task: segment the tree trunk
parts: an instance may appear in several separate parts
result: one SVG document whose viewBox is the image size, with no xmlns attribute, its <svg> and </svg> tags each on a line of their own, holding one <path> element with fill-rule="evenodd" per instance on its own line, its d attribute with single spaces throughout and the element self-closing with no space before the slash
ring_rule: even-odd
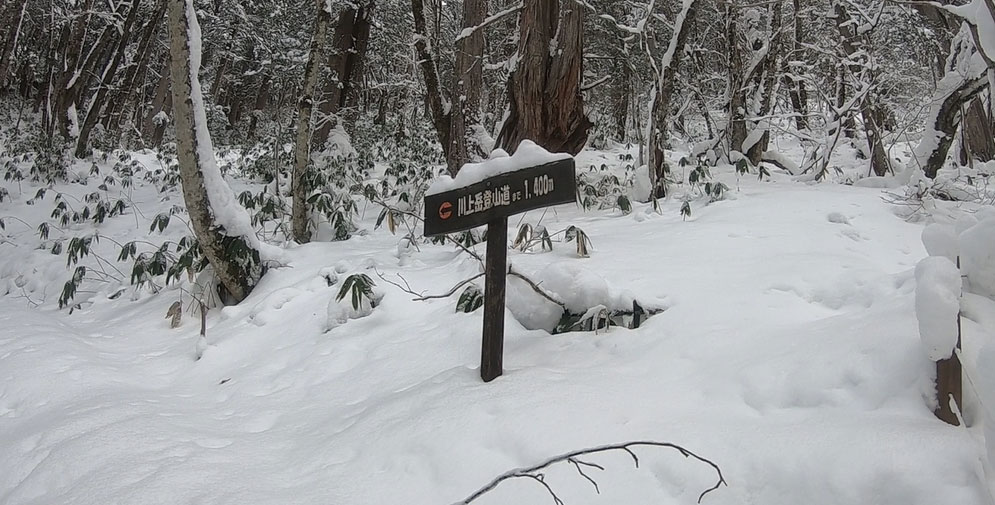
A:
<svg viewBox="0 0 995 505">
<path fill-rule="evenodd" d="M 451 175 L 455 176 L 461 166 L 469 161 L 483 159 L 486 155 L 478 140 L 479 133 L 483 131 L 480 119 L 480 101 L 483 84 L 483 71 L 484 37 L 483 28 L 472 29 L 483 23 L 486 16 L 487 0 L 463 0 L 463 30 L 474 29 L 470 33 L 458 40 L 456 50 L 456 62 L 453 89 L 455 110 L 451 117 L 451 145 L 447 152 L 447 166 Z"/>
<path fill-rule="evenodd" d="M 450 116 L 451 112 L 451 104 L 442 96 L 441 81 L 434 55 L 428 43 L 428 37 L 423 0 L 411 0 L 412 10 L 414 21 L 414 45 L 422 72 L 426 87 L 426 99 L 432 118 L 432 122 L 445 155 L 449 158 L 448 151 L 451 145 Z"/>
<path fill-rule="evenodd" d="M 53 118 L 63 137 L 70 138 L 69 124 L 70 126 L 69 110 L 78 103 L 80 89 L 86 89 L 86 83 L 92 74 L 90 70 L 96 66 L 97 58 L 103 54 L 105 45 L 110 43 L 113 33 L 111 27 L 105 28 L 85 58 L 82 54 L 83 44 L 86 38 L 94 0 L 85 0 L 76 19 L 64 30 L 61 45 L 64 49 L 62 63 L 62 68 L 54 87 L 54 103 Z"/>
<path fill-rule="evenodd" d="M 620 84 L 618 92 L 614 99 L 614 120 L 617 139 L 621 142 L 628 142 L 629 106 L 632 99 L 633 82 L 632 69 L 628 61 L 616 65 L 616 70 L 621 70 L 622 80 Z"/>
<path fill-rule="evenodd" d="M 756 66 L 753 87 L 751 112 L 754 117 L 766 118 L 772 114 L 779 83 L 778 73 L 781 68 L 781 39 L 782 5 L 779 0 L 769 7 L 768 11 L 770 18 L 769 34 L 761 61 Z M 761 136 L 745 153 L 752 166 L 758 166 L 769 144 L 770 134 L 769 120 L 763 119 L 753 122 L 753 129 L 763 129 Z"/>
<path fill-rule="evenodd" d="M 322 149 L 328 138 L 333 125 L 332 116 L 338 114 L 343 102 L 343 89 L 348 76 L 346 69 L 356 23 L 357 9 L 350 5 L 345 5 L 340 12 L 333 37 L 333 45 L 329 52 L 327 63 L 330 73 L 325 83 L 319 105 L 320 118 L 314 136 L 315 149 Z"/>
<path fill-rule="evenodd" d="M 309 216 L 307 200 L 312 188 L 309 171 L 311 163 L 311 144 L 312 118 L 317 80 L 320 69 L 320 62 L 323 56 L 327 28 L 331 15 L 326 8 L 326 0 L 316 0 L 317 13 L 308 62 L 305 70 L 303 86 L 297 109 L 296 138 L 294 156 L 294 166 L 292 174 L 292 232 L 295 240 L 302 244 L 310 242 Z"/>
<path fill-rule="evenodd" d="M 227 113 L 228 125 L 228 129 L 235 129 L 237 124 L 241 119 L 243 106 L 244 96 L 246 92 L 246 76 L 250 70 L 255 59 L 255 50 L 253 41 L 250 39 L 246 44 L 245 53 L 240 63 L 238 73 L 238 77 L 231 82 L 228 88 L 226 103 L 228 107 Z"/>
<path fill-rule="evenodd" d="M 164 56 L 159 80 L 157 84 L 149 110 L 145 114 L 143 119 L 138 122 L 141 124 L 141 129 L 143 137 L 150 137 L 156 129 L 155 118 L 161 111 L 169 110 L 171 106 L 170 77 L 170 56 L 168 51 Z"/>
<path fill-rule="evenodd" d="M 960 154 L 960 163 L 967 166 L 972 159 L 981 162 L 985 162 L 995 159 L 995 133 L 985 111 L 984 101 L 980 96 L 976 96 L 967 108 L 962 128 L 965 140 L 961 147 Z"/>
<path fill-rule="evenodd" d="M 938 170 L 942 168 L 961 121 L 961 107 L 989 85 L 984 73 L 966 79 L 955 70 L 951 70 L 939 83 L 933 97 L 931 109 L 927 121 L 927 129 L 922 140 L 915 150 L 916 158 L 926 177 L 935 178 Z"/>
<path fill-rule="evenodd" d="M 6 18 L 10 21 L 7 27 L 7 31 L 3 40 L 3 45 L 0 54 L 0 93 L 4 92 L 9 78 L 12 58 L 19 40 L 22 23 L 26 8 L 27 0 L 20 0 L 20 2 L 12 2 L 5 11 L 11 14 Z"/>
<path fill-rule="evenodd" d="M 230 52 L 230 48 L 225 50 L 220 64 L 217 68 L 214 81 L 210 90 L 210 95 L 215 105 L 222 105 L 221 98 L 221 92 L 224 79 L 231 61 L 228 56 Z"/>
<path fill-rule="evenodd" d="M 132 101 L 132 97 L 139 93 L 139 76 L 144 75 L 148 68 L 153 46 L 152 42 L 162 22 L 166 9 L 166 0 L 158 0 L 155 11 L 146 23 L 142 30 L 142 37 L 136 52 L 136 60 L 126 69 L 122 83 L 118 91 L 114 93 L 114 97 L 108 102 L 108 109 L 104 115 L 104 127 L 118 126 L 122 115 L 129 115 L 121 111 L 127 111 Z"/>
<path fill-rule="evenodd" d="M 864 95 L 859 100 L 859 107 L 871 156 L 871 170 L 878 176 L 883 176 L 891 170 L 890 162 L 885 151 L 879 127 L 876 121 L 876 116 L 873 102 L 870 98 L 869 92 L 863 91 Z M 867 34 L 858 34 L 856 27 L 844 6 L 837 1 L 833 3 L 837 29 L 841 38 L 841 44 L 847 59 L 852 61 L 869 58 L 866 54 L 870 45 L 870 40 Z M 874 77 L 868 61 L 866 65 L 852 62 L 849 66 L 850 75 L 857 75 L 866 76 L 862 81 L 854 85 L 874 87 Z M 866 52 L 862 57 L 857 51 Z"/>
<path fill-rule="evenodd" d="M 651 199 L 666 196 L 666 175 L 669 171 L 665 157 L 665 148 L 669 147 L 667 125 L 677 74 L 679 70 L 681 56 L 695 17 L 694 0 L 685 0 L 681 12 L 678 16 L 664 59 L 660 64 L 659 73 L 654 84 L 655 94 L 651 111 L 650 129 L 648 151 L 648 168 L 652 189 Z"/>
<path fill-rule="evenodd" d="M 785 83 L 788 87 L 790 100 L 794 111 L 798 130 L 808 130 L 808 95 L 804 80 L 795 78 L 793 69 L 788 65 L 788 71 L 785 75 Z M 791 61 L 797 59 L 799 52 L 803 51 L 805 30 L 801 13 L 800 0 L 793 0 L 794 36 Z"/>
<path fill-rule="evenodd" d="M 134 1 L 129 9 L 128 14 L 121 29 L 118 45 L 111 60 L 104 69 L 99 89 L 92 99 L 86 113 L 76 146 L 75 153 L 76 158 L 84 158 L 88 151 L 88 142 L 90 134 L 100 118 L 100 114 L 114 77 L 123 58 L 131 35 L 132 27 L 137 16 L 140 2 Z"/>
<path fill-rule="evenodd" d="M 160 121 L 155 121 L 155 116 L 152 116 L 153 128 L 150 144 L 154 149 L 162 146 L 163 138 L 169 123 L 168 117 Z M 167 94 L 160 110 L 168 115 L 172 111 L 173 97 L 172 93 Z"/>
<path fill-rule="evenodd" d="M 509 114 L 498 136 L 497 145 L 512 153 L 522 140 L 529 139 L 552 152 L 579 153 L 584 147 L 592 124 L 585 114 L 581 89 L 583 74 L 583 8 L 571 1 L 561 2 L 557 0 L 525 0 L 519 22 L 518 64 L 509 77 L 508 91 L 510 100 Z"/>
<path fill-rule="evenodd" d="M 365 63 L 376 2 L 370 1 L 365 4 L 354 6 L 346 5 L 340 13 L 333 38 L 333 46 L 328 57 L 328 64 L 331 74 L 325 84 L 319 105 L 320 119 L 314 135 L 314 143 L 317 148 L 322 149 L 332 129 L 341 118 L 337 117 L 345 110 L 349 112 L 346 122 L 349 130 L 357 115 L 355 108 L 359 103 L 360 87 L 365 69 Z"/>
<path fill-rule="evenodd" d="M 352 46 L 349 52 L 346 70 L 347 79 L 342 88 L 342 104 L 339 111 L 344 110 L 345 120 L 345 129 L 351 133 L 356 120 L 359 115 L 359 104 L 363 89 L 361 85 L 364 81 L 366 69 L 366 55 L 368 51 L 375 7 L 376 3 L 371 0 L 366 6 L 361 5 L 357 13 Z"/>
<path fill-rule="evenodd" d="M 728 78 L 729 106 L 728 110 L 729 122 L 728 130 L 730 151 L 741 152 L 747 136 L 746 111 L 747 100 L 745 90 L 743 57 L 739 37 L 738 20 L 739 12 L 733 0 L 728 0 L 725 10 L 726 22 L 726 40 L 728 48 Z"/>
<path fill-rule="evenodd" d="M 254 104 L 254 109 L 251 116 L 247 136 L 250 140 L 256 138 L 256 134 L 258 122 L 266 105 L 269 91 L 269 87 L 271 79 L 269 72 L 263 74 Z"/>
<path fill-rule="evenodd" d="M 247 216 L 224 181 L 215 159 L 208 130 L 204 100 L 197 74 L 200 62 L 200 29 L 197 22 L 192 0 L 168 0 L 171 62 L 170 67 L 175 111 L 177 150 L 183 194 L 190 220 L 201 250 L 214 269 L 221 284 L 236 303 L 242 301 L 249 293 L 261 274 L 261 264 L 256 240 Z"/>
</svg>

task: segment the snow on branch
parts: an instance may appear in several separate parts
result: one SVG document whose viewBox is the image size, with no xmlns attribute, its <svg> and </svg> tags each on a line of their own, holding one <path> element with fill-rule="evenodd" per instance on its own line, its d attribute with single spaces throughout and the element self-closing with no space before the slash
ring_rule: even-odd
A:
<svg viewBox="0 0 995 505">
<path fill-rule="evenodd" d="M 476 31 L 484 28 L 510 15 L 518 12 L 524 7 L 524 3 L 521 2 L 502 11 L 496 13 L 486 18 L 478 25 L 471 27 L 464 28 L 455 39 L 455 42 L 458 42 L 473 35 Z"/>
</svg>

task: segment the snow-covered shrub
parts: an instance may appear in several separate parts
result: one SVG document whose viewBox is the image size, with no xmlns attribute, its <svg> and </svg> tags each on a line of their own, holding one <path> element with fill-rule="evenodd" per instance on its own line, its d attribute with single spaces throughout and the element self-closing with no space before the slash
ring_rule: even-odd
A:
<svg viewBox="0 0 995 505">
<path fill-rule="evenodd" d="M 475 284 L 470 284 L 464 290 L 457 301 L 456 312 L 470 313 L 476 310 L 482 306 L 484 301 L 484 294 L 480 287 Z"/>
<path fill-rule="evenodd" d="M 707 196 L 710 202 L 721 200 L 729 189 L 724 183 L 713 180 L 708 167 L 708 159 L 704 156 L 697 156 L 695 165 L 687 174 L 687 180 L 692 192 L 700 196 Z M 746 167 L 745 170 L 748 171 L 749 164 L 745 159 L 741 159 L 737 164 L 737 173 L 742 173 L 741 168 Z M 690 165 L 690 160 L 682 157 L 679 163 L 682 168 Z"/>
<path fill-rule="evenodd" d="M 920 335 L 929 358 L 934 361 L 950 358 L 958 339 L 958 315 L 960 311 L 961 277 L 956 265 L 945 256 L 930 256 L 920 261 L 915 268 L 916 286 L 916 295 L 915 306 L 919 327 Z"/>
<path fill-rule="evenodd" d="M 571 261 L 561 261 L 550 265 L 529 278 L 550 296 L 564 305 L 558 305 L 536 292 L 534 288 L 519 278 L 512 276 L 508 277 L 506 303 L 509 310 L 524 327 L 531 329 L 541 329 L 554 333 L 569 331 L 588 331 L 599 329 L 599 318 L 604 324 L 600 327 L 622 325 L 633 315 L 635 301 L 631 294 L 613 289 L 604 277 Z M 647 315 L 658 312 L 663 308 L 653 305 L 643 309 Z M 645 304 L 636 302 L 640 307 Z"/>
<path fill-rule="evenodd" d="M 366 274 L 358 273 L 348 276 L 343 282 L 335 297 L 329 301 L 327 308 L 326 331 L 345 323 L 351 319 L 356 319 L 370 315 L 375 307 L 379 305 L 384 295 L 382 291 L 378 290 L 375 283 Z"/>
<path fill-rule="evenodd" d="M 598 167 L 591 165 L 588 170 L 579 172 L 577 179 L 577 188 L 581 205 L 585 210 L 618 208 L 622 213 L 627 214 L 632 211 L 631 196 L 635 178 L 635 172 L 632 155 L 627 153 L 619 154 L 619 167 L 612 171 L 605 163 Z"/>
</svg>

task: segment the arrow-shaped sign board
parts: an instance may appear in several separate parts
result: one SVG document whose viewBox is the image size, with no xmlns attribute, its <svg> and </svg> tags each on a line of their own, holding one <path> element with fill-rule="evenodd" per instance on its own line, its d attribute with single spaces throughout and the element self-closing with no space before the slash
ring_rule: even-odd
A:
<svg viewBox="0 0 995 505">
<path fill-rule="evenodd" d="M 573 158 L 565 158 L 540 165 L 496 175 L 468 186 L 425 196 L 424 235 L 431 236 L 464 230 L 488 224 L 485 270 L 483 329 L 480 373 L 483 380 L 488 382 L 501 375 L 503 370 L 503 337 L 507 267 L 507 222 L 508 216 L 535 209 L 575 201 L 576 195 L 575 163 Z"/>
<path fill-rule="evenodd" d="M 575 201 L 576 189 L 575 163 L 573 157 L 498 175 L 469 186 L 431 195 L 425 197 L 424 235 L 430 236 L 460 231 L 487 224 L 496 219 L 544 207 Z"/>
</svg>

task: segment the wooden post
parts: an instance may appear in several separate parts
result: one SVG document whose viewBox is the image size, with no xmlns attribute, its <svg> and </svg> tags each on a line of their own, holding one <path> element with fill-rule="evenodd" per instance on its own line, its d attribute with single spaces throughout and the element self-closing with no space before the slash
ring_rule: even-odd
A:
<svg viewBox="0 0 995 505">
<path fill-rule="evenodd" d="M 934 413 L 938 418 L 956 427 L 960 424 L 957 416 L 951 408 L 949 403 L 952 401 L 960 408 L 962 404 L 962 366 L 956 351 L 961 349 L 960 326 L 960 318 L 958 314 L 958 339 L 956 349 L 950 357 L 936 362 L 936 385 L 938 405 Z"/>
<path fill-rule="evenodd" d="M 503 374 L 503 350 L 505 299 L 507 268 L 507 217 L 500 217 L 488 222 L 485 273 L 485 292 L 480 376 L 485 383 L 491 381 Z"/>
<path fill-rule="evenodd" d="M 508 238 L 508 216 L 535 209 L 576 201 L 576 174 L 574 158 L 560 157 L 550 162 L 509 172 L 502 172 L 478 182 L 447 191 L 425 195 L 424 233 L 426 237 L 461 231 L 484 225 L 488 225 L 485 265 L 485 288 L 480 375 L 485 383 L 503 374 L 502 365 Z"/>
<path fill-rule="evenodd" d="M 952 400 L 960 410 L 962 404 L 962 366 L 957 351 L 961 349 L 961 321 L 959 312 L 957 318 L 957 324 L 958 336 L 956 346 L 950 357 L 936 362 L 936 377 L 937 407 L 934 411 L 936 417 L 954 426 L 960 425 L 957 415 L 949 406 Z M 957 261 L 958 270 L 960 266 L 960 260 L 958 256 Z"/>
</svg>

